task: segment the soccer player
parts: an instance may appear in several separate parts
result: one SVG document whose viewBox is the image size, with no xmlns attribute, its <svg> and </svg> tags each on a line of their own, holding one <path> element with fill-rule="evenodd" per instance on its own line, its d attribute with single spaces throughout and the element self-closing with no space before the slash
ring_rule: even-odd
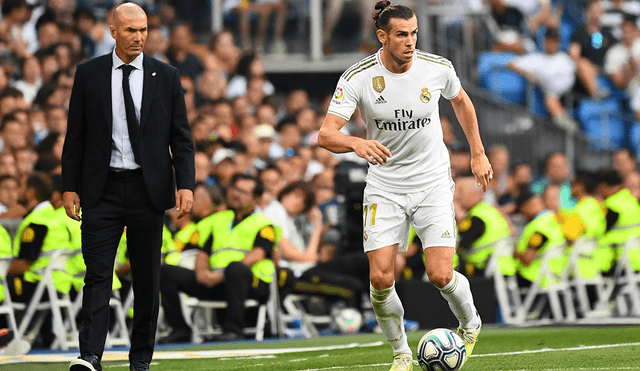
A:
<svg viewBox="0 0 640 371">
<path fill-rule="evenodd" d="M 403 323 L 404 309 L 395 289 L 394 276 L 395 257 L 398 251 L 406 251 L 410 222 L 422 241 L 425 255 L 425 268 L 431 282 L 440 290 L 460 324 L 458 331 L 467 346 L 467 356 L 471 354 L 481 327 L 481 320 L 475 308 L 468 280 L 452 268 L 456 235 L 453 201 L 454 185 L 450 171 L 450 164 L 439 119 L 438 101 L 441 95 L 450 100 L 470 145 L 472 171 L 478 184 L 485 191 L 493 174 L 480 138 L 475 110 L 471 100 L 463 89 L 452 65 L 447 59 L 415 49 L 418 29 L 417 18 L 410 8 L 385 1 L 377 1 L 374 14 L 377 36 L 383 47 L 379 51 L 347 69 L 340 78 L 318 138 L 319 145 L 333 152 L 340 153 L 352 151 L 369 162 L 369 167 L 363 201 L 364 249 L 368 256 L 370 269 L 370 296 L 377 320 L 393 350 L 394 358 L 391 371 L 413 370 L 412 351 L 408 345 Z M 358 105 L 366 125 L 366 139 L 345 135 L 339 131 L 351 117 Z"/>
</svg>

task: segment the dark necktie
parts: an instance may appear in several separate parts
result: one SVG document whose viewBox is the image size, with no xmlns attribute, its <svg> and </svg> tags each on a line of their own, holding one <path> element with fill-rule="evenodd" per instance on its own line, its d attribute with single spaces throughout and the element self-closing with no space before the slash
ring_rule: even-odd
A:
<svg viewBox="0 0 640 371">
<path fill-rule="evenodd" d="M 123 73 L 123 78 L 122 83 L 125 105 L 127 123 L 130 140 L 136 163 L 140 164 L 140 149 L 139 128 L 138 121 L 135 112 L 135 108 L 130 89 L 129 78 L 130 74 L 135 67 L 125 64 L 120 67 Z"/>
</svg>

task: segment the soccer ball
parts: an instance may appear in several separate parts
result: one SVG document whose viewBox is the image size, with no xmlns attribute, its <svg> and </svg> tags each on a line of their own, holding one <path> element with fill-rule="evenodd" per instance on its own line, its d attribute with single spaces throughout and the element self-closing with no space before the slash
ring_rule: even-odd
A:
<svg viewBox="0 0 640 371">
<path fill-rule="evenodd" d="M 425 334 L 418 343 L 417 352 L 417 360 L 424 371 L 458 371 L 463 365 L 466 358 L 466 347 L 459 335 L 448 329 L 438 328 L 430 331 Z"/>
<path fill-rule="evenodd" d="M 362 314 L 354 308 L 345 308 L 339 310 L 334 316 L 334 320 L 337 327 L 340 333 L 345 334 L 351 334 L 356 333 L 360 330 L 363 321 Z"/>
</svg>

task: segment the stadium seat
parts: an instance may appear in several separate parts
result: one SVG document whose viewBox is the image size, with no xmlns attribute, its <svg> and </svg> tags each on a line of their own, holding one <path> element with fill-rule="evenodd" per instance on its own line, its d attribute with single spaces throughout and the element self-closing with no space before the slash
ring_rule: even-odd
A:
<svg viewBox="0 0 640 371">
<path fill-rule="evenodd" d="M 526 102 L 526 80 L 521 76 L 514 72 L 507 69 L 507 65 L 515 55 L 514 53 L 506 53 L 484 52 L 480 54 L 478 61 L 478 71 L 480 78 L 480 86 L 486 88 L 496 96 L 501 101 L 507 103 L 517 103 L 522 104 Z"/>
<path fill-rule="evenodd" d="M 593 277 L 585 278 L 581 277 L 579 270 L 579 258 L 582 256 L 592 256 L 597 246 L 597 241 L 585 238 L 581 238 L 573 242 L 570 249 L 568 267 L 571 277 L 570 283 L 575 293 L 577 302 L 578 309 L 584 318 L 588 321 L 589 319 L 606 317 L 611 315 L 611 311 L 608 304 L 611 294 L 610 286 L 605 280 L 598 270 Z M 591 304 L 588 294 L 588 287 L 593 287 L 596 295 L 596 302 Z"/>
<path fill-rule="evenodd" d="M 618 314 L 625 316 L 627 315 L 640 316 L 640 272 L 637 271 L 638 267 L 633 267 L 631 259 L 629 257 L 630 254 L 638 254 L 640 247 L 640 237 L 632 237 L 624 243 L 624 247 L 621 255 L 618 260 L 614 274 L 616 286 L 619 288 L 613 298 L 615 302 Z"/>
<path fill-rule="evenodd" d="M 520 291 L 515 276 L 511 275 L 505 276 L 500 268 L 500 260 L 504 257 L 512 257 L 515 248 L 514 243 L 511 237 L 507 237 L 497 242 L 493 253 L 487 262 L 485 270 L 485 277 L 489 278 L 493 278 L 496 296 L 502 320 L 507 325 L 518 325 L 518 311 L 522 304 L 521 302 Z"/>
<path fill-rule="evenodd" d="M 608 151 L 620 149 L 625 145 L 626 139 L 626 124 L 622 115 L 622 106 L 618 99 L 611 98 L 601 100 L 587 99 L 583 99 L 580 103 L 577 110 L 577 117 L 585 134 L 589 140 L 589 149 L 596 151 Z"/>
<path fill-rule="evenodd" d="M 550 246 L 545 250 L 538 275 L 535 280 L 528 289 L 521 291 L 524 295 L 521 306 L 518 309 L 516 320 L 518 324 L 544 324 L 553 323 L 572 322 L 576 320 L 576 316 L 575 309 L 568 279 L 569 273 L 567 268 L 559 277 L 550 269 L 550 261 L 564 256 L 566 244 Z M 548 315 L 544 313 L 544 307 L 548 304 L 550 308 Z M 563 304 L 566 313 L 563 313 Z"/>
<path fill-rule="evenodd" d="M 203 300 L 181 293 L 181 299 L 186 320 L 191 325 L 192 331 L 192 340 L 195 344 L 203 342 L 206 336 L 217 335 L 222 333 L 222 329 L 216 318 L 216 310 L 227 308 L 227 302 L 223 300 Z M 262 341 L 264 337 L 266 323 L 268 318 L 270 322 L 272 334 L 279 335 L 280 327 L 278 323 L 280 310 L 277 278 L 274 274 L 274 278 L 270 284 L 270 293 L 269 298 L 266 303 L 260 303 L 259 301 L 252 299 L 245 300 L 245 308 L 257 308 L 258 313 L 255 327 L 245 327 L 244 334 L 254 334 L 257 341 Z"/>
<path fill-rule="evenodd" d="M 18 330 L 18 327 L 14 311 L 14 309 L 6 279 L 6 273 L 13 258 L 11 257 L 7 257 L 3 258 L 0 258 L 0 283 L 3 287 L 4 293 L 4 299 L 0 303 L 0 315 L 5 315 L 7 319 L 8 327 L 12 332 L 13 330 L 14 338 L 21 338 L 21 334 Z"/>
<path fill-rule="evenodd" d="M 55 337 L 53 347 L 65 350 L 78 347 L 78 332 L 75 321 L 63 321 L 63 310 L 66 318 L 75 318 L 75 314 L 73 304 L 68 293 L 64 294 L 58 292 L 54 284 L 53 275 L 54 271 L 65 271 L 65 266 L 68 256 L 69 250 L 65 249 L 53 250 L 49 263 L 45 269 L 41 280 L 37 285 L 33 296 L 28 304 L 13 302 L 14 310 L 20 310 L 25 312 L 19 324 L 18 334 L 31 342 L 39 331 L 42 325 L 46 311 L 50 311 L 53 318 L 53 330 Z M 48 296 L 48 300 L 43 300 L 45 290 Z M 31 327 L 30 335 L 27 335 L 27 330 Z M 36 317 L 37 312 L 40 312 L 40 316 Z"/>
</svg>

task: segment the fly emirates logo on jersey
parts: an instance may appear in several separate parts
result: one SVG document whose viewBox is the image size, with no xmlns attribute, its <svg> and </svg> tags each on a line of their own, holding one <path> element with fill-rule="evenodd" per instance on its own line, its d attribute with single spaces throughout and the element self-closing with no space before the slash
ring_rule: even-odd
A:
<svg viewBox="0 0 640 371">
<path fill-rule="evenodd" d="M 383 119 L 373 119 L 378 130 L 395 131 L 404 131 L 422 129 L 431 123 L 431 118 L 428 117 L 424 118 L 413 118 L 414 113 L 413 110 L 398 109 L 394 111 L 395 121 L 386 121 Z"/>
</svg>

